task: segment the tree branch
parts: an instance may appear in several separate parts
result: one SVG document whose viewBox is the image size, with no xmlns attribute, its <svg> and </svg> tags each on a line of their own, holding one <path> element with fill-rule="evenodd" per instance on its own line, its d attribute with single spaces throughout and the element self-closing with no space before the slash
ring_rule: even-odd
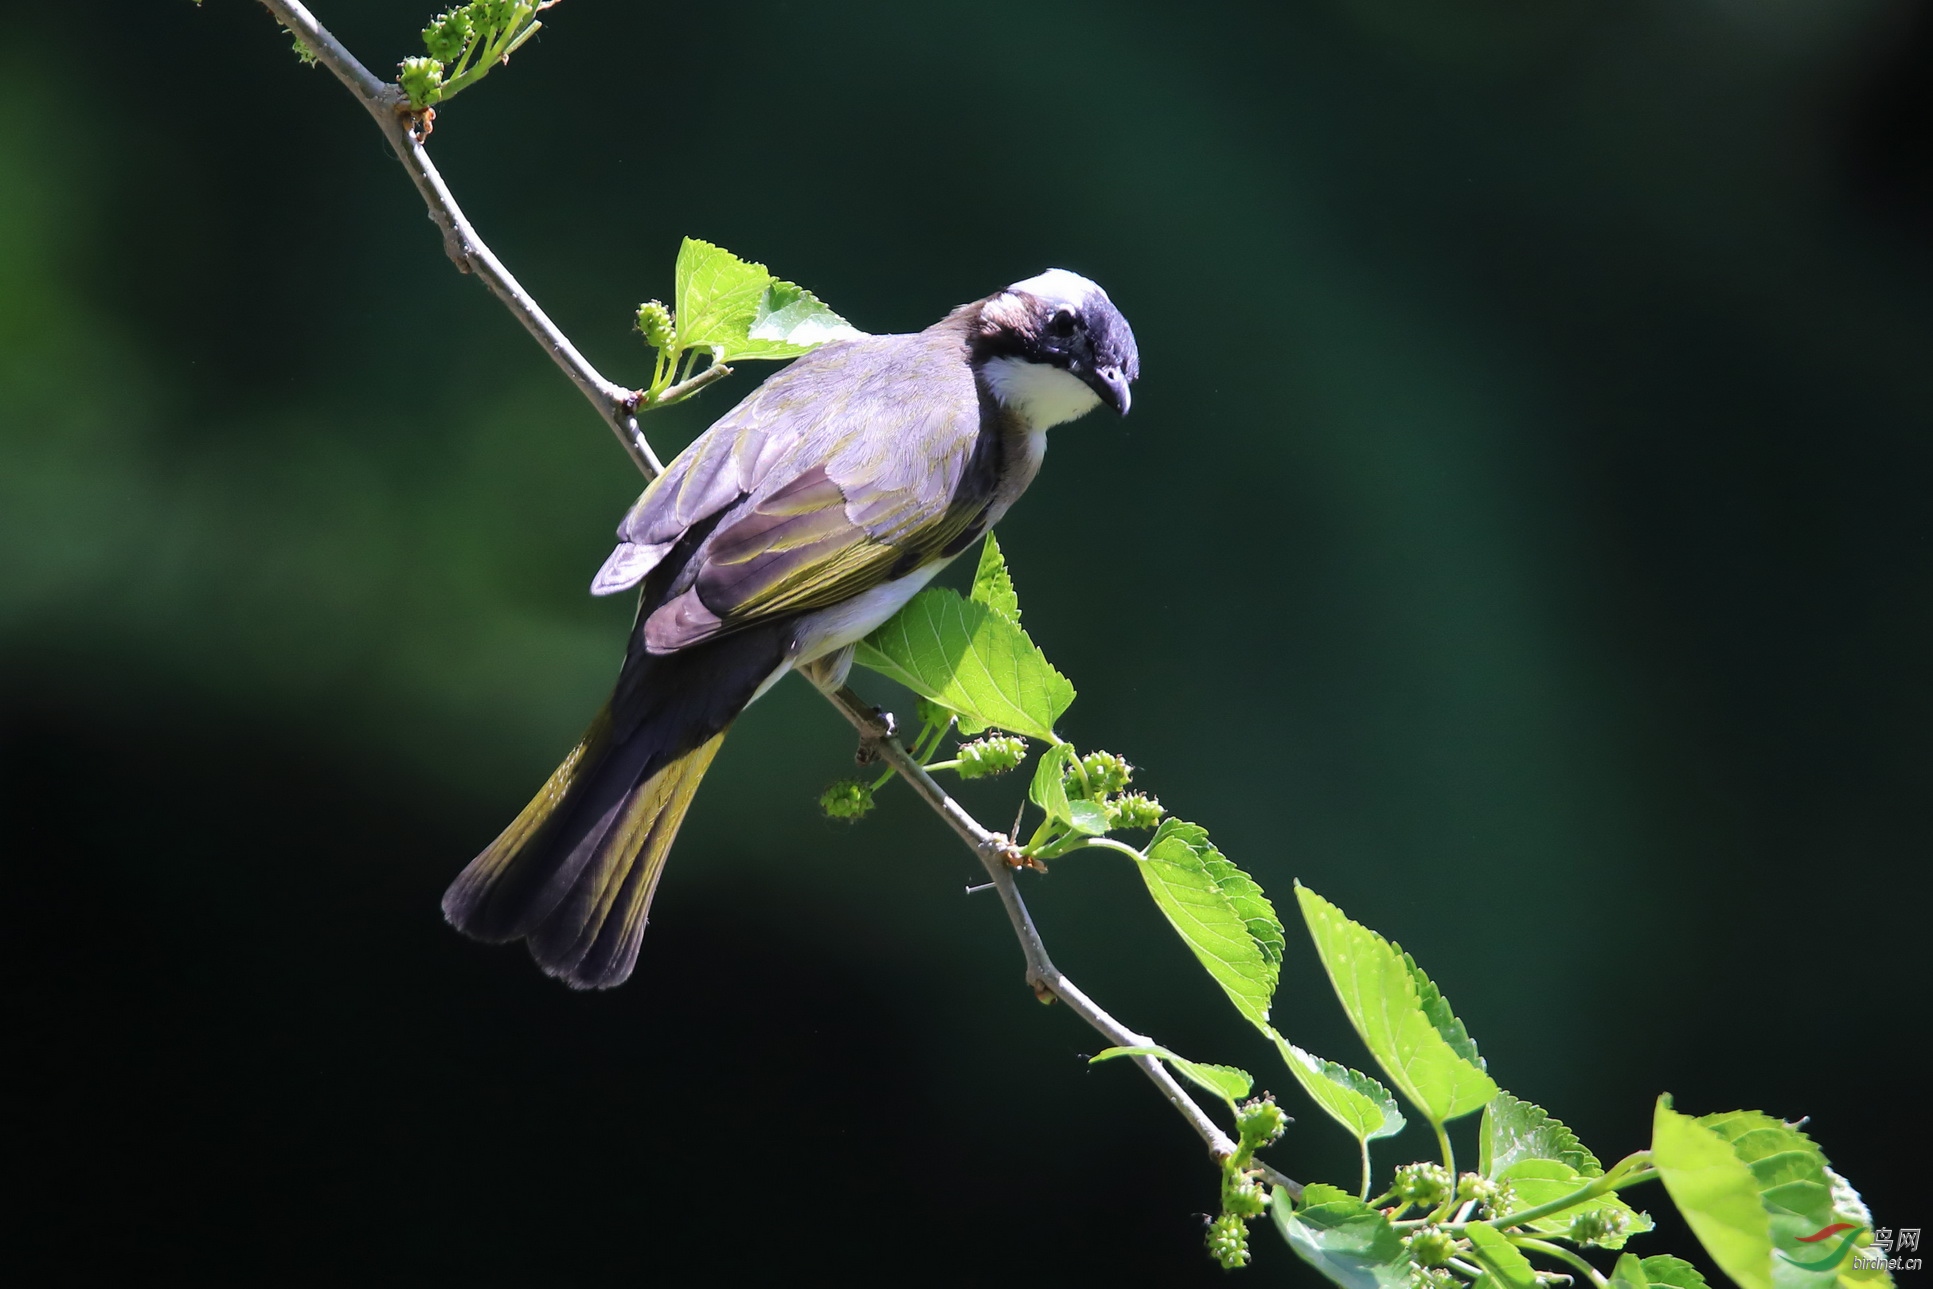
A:
<svg viewBox="0 0 1933 1289">
<path fill-rule="evenodd" d="M 388 138 L 444 237 L 446 251 L 460 271 L 476 274 L 546 350 L 611 427 L 634 464 L 649 480 L 663 469 L 636 423 L 642 396 L 606 380 L 570 342 L 487 247 L 461 211 L 424 149 L 422 124 L 398 86 L 378 80 L 329 33 L 298 0 L 260 0 L 276 19 L 303 41 L 367 109 Z M 1127 1028 L 1093 1002 L 1053 965 L 1017 887 L 1013 865 L 1020 851 L 1008 837 L 985 829 L 944 790 L 892 734 L 892 724 L 848 687 L 825 696 L 855 726 L 864 741 L 958 834 L 980 861 L 999 894 L 1025 958 L 1027 980 L 1042 1001 L 1059 1000 L 1114 1046 L 1152 1046 L 1154 1041 Z M 1131 1059 L 1198 1134 L 1218 1161 L 1234 1155 L 1235 1145 L 1157 1058 L 1142 1056 Z M 660 406 L 694 393 L 731 371 L 716 364 L 665 391 L 651 406 Z M 1257 1160 L 1251 1163 L 1263 1178 L 1300 1198 L 1301 1185 Z"/>
<path fill-rule="evenodd" d="M 609 381 L 591 365 L 477 235 L 426 152 L 423 139 L 424 119 L 413 112 L 399 86 L 379 80 L 338 42 L 298 0 L 260 0 L 276 19 L 309 47 L 318 59 L 352 92 L 377 123 L 426 204 L 429 216 L 442 232 L 446 253 L 460 271 L 475 275 L 510 310 L 593 405 L 641 473 L 652 479 L 664 468 L 640 430 L 636 417 L 640 394 Z"/>
</svg>

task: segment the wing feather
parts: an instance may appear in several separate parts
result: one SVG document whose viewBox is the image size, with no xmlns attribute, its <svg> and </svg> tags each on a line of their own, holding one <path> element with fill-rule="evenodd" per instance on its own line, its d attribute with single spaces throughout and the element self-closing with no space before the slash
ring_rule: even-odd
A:
<svg viewBox="0 0 1933 1289">
<path fill-rule="evenodd" d="M 670 653 L 762 621 L 834 605 L 951 551 L 986 509 L 997 477 L 998 432 L 984 429 L 977 388 L 958 337 L 936 331 L 826 345 L 776 374 L 691 445 L 646 491 L 619 528 L 620 544 L 596 585 L 623 590 L 668 558 L 683 565 L 647 585 L 647 603 L 639 607 L 644 644 L 651 653 Z M 712 526 L 695 545 L 679 539 L 708 520 Z"/>
</svg>

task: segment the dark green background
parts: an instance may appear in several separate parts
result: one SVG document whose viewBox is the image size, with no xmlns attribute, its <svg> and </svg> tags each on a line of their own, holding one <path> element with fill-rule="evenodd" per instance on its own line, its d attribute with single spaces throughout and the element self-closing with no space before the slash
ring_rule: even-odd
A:
<svg viewBox="0 0 1933 1289">
<path fill-rule="evenodd" d="M 1082 690 L 1065 733 L 1124 753 L 1290 910 L 1297 877 L 1416 952 L 1455 1003 L 1504 1084 L 1567 1119 L 1608 1159 L 1645 1144 L 1653 1097 L 1802 1116 L 1889 1226 L 1922 1226 L 1928 903 L 1929 413 L 1933 413 L 1933 10 L 1905 0 L 1323 0 L 1241 6 L 758 4 L 720 9 L 569 0 L 515 63 L 442 114 L 432 148 L 487 238 L 596 363 L 634 383 L 648 372 L 629 311 L 668 286 L 679 236 L 708 237 L 811 287 L 866 330 L 906 329 L 1049 264 L 1097 277 L 1135 324 L 1145 365 L 1133 416 L 1058 429 L 1043 478 L 1002 530 L 1035 637 Z M 1019 954 L 963 850 L 901 791 L 857 829 L 819 820 L 812 798 L 849 766 L 851 735 L 803 686 L 785 685 L 744 719 L 695 804 L 630 985 L 581 997 L 442 926 L 438 892 L 537 786 L 604 693 L 630 610 L 583 594 L 639 481 L 573 390 L 484 291 L 455 273 L 370 121 L 251 4 L 170 2 L 9 10 L 0 55 L 0 685 L 6 822 L 9 1263 L 42 1266 L 39 1283 L 192 1269 L 207 1282 L 605 1284 L 745 1280 L 1220 1283 L 1199 1242 L 1215 1179 L 1186 1130 L 1129 1068 L 1084 1066 L 1096 1039 L 1021 987 Z M 1122 862 L 1072 859 L 1027 887 L 1062 966 L 1121 1017 L 1195 1058 L 1247 1064 L 1302 1117 L 1274 1158 L 1295 1176 L 1353 1179 L 1350 1143 L 1315 1113 L 1168 934 Z M 1294 924 L 1276 1018 L 1314 1051 L 1364 1063 Z M 424 11 L 391 3 L 322 0 L 319 13 L 374 67 L 412 52 Z M 755 372 L 652 425 L 668 452 L 750 387 Z M 1261 1231 L 1253 1282 L 1313 1278 Z M 1414 1128 L 1382 1160 L 1429 1154 Z M 974 794 L 997 821 L 1016 787 Z"/>
</svg>

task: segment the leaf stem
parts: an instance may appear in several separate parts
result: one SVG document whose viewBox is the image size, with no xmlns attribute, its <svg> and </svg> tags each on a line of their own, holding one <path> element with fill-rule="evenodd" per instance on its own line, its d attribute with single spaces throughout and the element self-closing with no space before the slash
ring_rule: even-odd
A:
<svg viewBox="0 0 1933 1289">
<path fill-rule="evenodd" d="M 1599 1289 L 1606 1289 L 1606 1282 L 1596 1268 L 1562 1245 L 1553 1245 L 1548 1241 L 1538 1241 L 1526 1235 L 1512 1235 L 1509 1242 L 1520 1248 L 1533 1248 L 1548 1258 L 1552 1258 L 1569 1265 L 1592 1278 L 1591 1282 Z"/>
<path fill-rule="evenodd" d="M 1607 1289 L 1607 1280 L 1587 1261 L 1572 1251 L 1549 1241 L 1520 1236 L 1511 1236 L 1510 1242 L 1520 1247 L 1536 1251 L 1554 1259 L 1563 1262 L 1584 1273 L 1597 1289 Z"/>
<path fill-rule="evenodd" d="M 1358 1137 L 1361 1156 L 1361 1183 L 1359 1193 L 1359 1197 L 1363 1202 L 1367 1203 L 1372 1173 L 1369 1146 L 1369 1139 L 1365 1136 Z"/>
<path fill-rule="evenodd" d="M 1616 1169 L 1569 1194 L 1536 1206 L 1493 1219 L 1488 1223 L 1501 1231 L 1507 1227 L 1522 1225 L 1560 1212 L 1623 1187 L 1651 1180 L 1658 1175 L 1656 1170 L 1641 1164 L 1622 1171 Z"/>
</svg>

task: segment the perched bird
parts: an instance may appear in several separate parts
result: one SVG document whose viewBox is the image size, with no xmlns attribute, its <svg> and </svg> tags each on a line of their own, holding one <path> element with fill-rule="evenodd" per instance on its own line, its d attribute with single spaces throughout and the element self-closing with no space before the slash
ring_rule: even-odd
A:
<svg viewBox="0 0 1933 1289">
<path fill-rule="evenodd" d="M 691 798 L 733 719 L 790 669 L 828 690 L 843 685 L 856 642 L 889 618 L 940 570 L 1003 516 L 1040 469 L 1046 430 L 1105 404 L 1125 415 L 1139 362 L 1132 331 L 1103 290 L 1085 277 L 1056 268 L 963 306 L 920 333 L 844 339 L 816 349 L 774 374 L 690 445 L 648 487 L 617 529 L 620 541 L 592 582 L 593 595 L 641 588 L 638 614 L 614 692 L 583 737 L 517 819 L 454 880 L 442 903 L 449 922 L 469 936 L 492 943 L 523 939 L 541 969 L 577 988 L 614 987 L 632 972 L 653 891 Z"/>
</svg>

